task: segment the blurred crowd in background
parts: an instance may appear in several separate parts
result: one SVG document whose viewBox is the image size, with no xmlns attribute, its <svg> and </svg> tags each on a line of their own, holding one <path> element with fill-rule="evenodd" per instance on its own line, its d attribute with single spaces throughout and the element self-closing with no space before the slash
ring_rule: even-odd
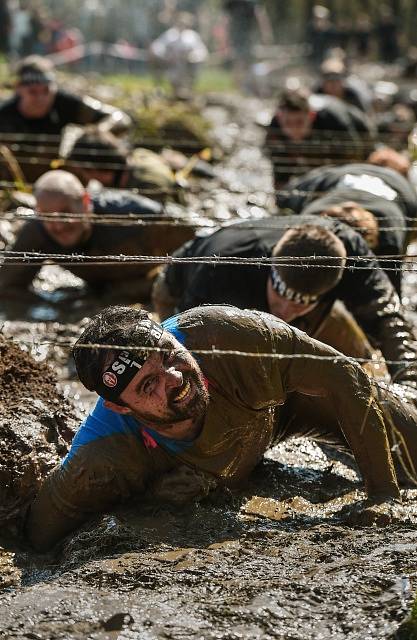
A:
<svg viewBox="0 0 417 640">
<path fill-rule="evenodd" d="M 65 50 L 83 42 L 123 43 L 138 48 L 147 49 L 154 40 L 176 23 L 179 11 L 191 14 L 188 25 L 197 31 L 211 53 L 216 54 L 224 60 L 240 56 L 256 56 L 252 45 L 259 44 L 267 46 L 283 42 L 305 44 L 305 53 L 314 62 L 320 62 L 329 48 L 340 47 L 352 55 L 366 59 L 370 57 L 389 63 L 406 54 L 408 47 L 414 44 L 415 35 L 410 27 L 408 19 L 416 8 L 413 0 L 398 0 L 385 3 L 367 2 L 355 3 L 327 2 L 323 5 L 315 5 L 307 0 L 297 0 L 291 3 L 274 2 L 269 0 L 213 0 L 206 2 L 199 0 L 125 0 L 121 3 L 114 0 L 67 0 L 63 3 L 56 0 L 0 0 L 0 49 L 14 58 L 32 54 L 49 54 Z"/>
</svg>

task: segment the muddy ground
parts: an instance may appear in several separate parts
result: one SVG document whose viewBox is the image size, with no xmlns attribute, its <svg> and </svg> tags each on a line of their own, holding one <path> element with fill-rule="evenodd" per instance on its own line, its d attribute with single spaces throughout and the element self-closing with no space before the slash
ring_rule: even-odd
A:
<svg viewBox="0 0 417 640">
<path fill-rule="evenodd" d="M 347 527 L 338 516 L 338 509 L 358 498 L 361 486 L 349 459 L 335 461 L 304 439 L 276 447 L 239 493 L 220 493 L 199 504 L 180 509 L 153 503 L 133 504 L 96 519 L 65 540 L 53 553 L 43 556 L 33 554 L 18 540 L 19 522 L 5 519 L 0 541 L 0 638 L 27 638 L 35 640 L 225 639 L 358 639 L 393 638 L 408 614 L 417 584 L 417 489 L 403 492 L 410 520 L 383 529 Z M 58 269 L 50 269 L 37 283 L 46 296 L 42 304 L 33 304 L 22 317 L 18 308 L 9 307 L 2 331 L 21 341 L 39 363 L 29 385 L 23 371 L 14 388 L 13 375 L 9 377 L 10 393 L 1 394 L 3 429 L 0 433 L 1 453 L 13 453 L 15 470 L 25 461 L 34 462 L 28 486 L 35 489 L 39 478 L 65 451 L 68 432 L 76 420 L 72 405 L 85 412 L 92 403 L 92 395 L 81 392 L 68 361 L 66 343 L 78 335 L 81 320 L 98 302 L 87 298 L 71 306 L 60 293 L 48 294 L 50 274 L 58 286 L 80 285 Z M 216 123 L 241 140 L 220 172 L 221 178 L 205 201 L 205 209 L 225 218 L 237 211 L 244 218 L 246 210 L 261 216 L 270 203 L 266 194 L 270 187 L 269 164 L 257 148 L 262 132 L 251 123 L 262 106 L 257 101 L 248 100 L 233 108 L 211 107 Z M 416 307 L 417 287 L 412 273 L 407 277 L 406 294 L 410 310 Z M 41 363 L 47 359 L 54 365 L 63 396 L 55 394 L 53 380 Z M 11 420 L 26 458 L 8 442 L 9 428 Z M 32 419 L 32 450 L 23 407 Z M 46 467 L 39 469 L 37 462 L 45 451 Z M 224 191 L 225 180 L 233 185 L 233 193 Z M 242 130 L 228 124 L 231 114 Z M 248 203 L 245 189 L 254 190 Z"/>
</svg>

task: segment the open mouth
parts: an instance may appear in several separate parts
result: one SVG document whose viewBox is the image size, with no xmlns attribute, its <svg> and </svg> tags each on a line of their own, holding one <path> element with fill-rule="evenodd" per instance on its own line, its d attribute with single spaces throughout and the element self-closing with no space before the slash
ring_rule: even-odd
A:
<svg viewBox="0 0 417 640">
<path fill-rule="evenodd" d="M 191 385 L 189 380 L 188 379 L 182 387 L 181 390 L 173 400 L 175 403 L 181 402 L 187 398 L 191 391 Z"/>
</svg>

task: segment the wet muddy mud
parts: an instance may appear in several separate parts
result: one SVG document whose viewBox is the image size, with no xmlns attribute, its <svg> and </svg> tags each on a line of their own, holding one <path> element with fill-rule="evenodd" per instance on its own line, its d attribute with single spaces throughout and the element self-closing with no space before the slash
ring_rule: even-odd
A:
<svg viewBox="0 0 417 640">
<path fill-rule="evenodd" d="M 55 304 L 34 304 L 22 321 L 8 315 L 2 333 L 24 343 L 25 353 L 4 337 L 0 341 L 0 638 L 43 640 L 263 639 L 301 640 L 394 638 L 408 616 L 417 585 L 417 488 L 402 490 L 408 519 L 386 528 L 356 528 L 345 525 L 339 510 L 363 496 L 355 466 L 349 458 L 330 456 L 307 440 L 292 441 L 273 449 L 239 492 L 217 492 L 201 503 L 180 507 L 154 500 L 135 501 L 91 521 L 63 541 L 53 552 L 42 556 L 30 552 L 21 536 L 24 511 L 40 480 L 65 452 L 80 413 L 87 411 L 95 397 L 82 392 L 68 358 L 67 346 L 79 333 L 87 307 L 75 305 L 74 315 Z M 263 134 L 252 123 L 259 105 L 249 99 L 238 113 L 237 130 L 241 126 L 248 148 L 237 147 L 222 167 L 222 179 L 232 184 L 234 190 L 227 192 L 220 182 L 199 202 L 207 214 L 216 210 L 219 219 L 233 215 L 262 215 L 270 206 L 270 166 L 257 147 Z M 417 287 L 412 273 L 407 277 L 406 294 L 410 309 L 415 308 Z M 217 122 L 233 135 L 227 110 L 215 106 Z M 58 269 L 58 285 L 80 286 Z M 249 201 L 244 193 L 249 188 L 254 192 Z M 54 373 L 45 364 L 46 359 L 54 366 Z"/>
</svg>

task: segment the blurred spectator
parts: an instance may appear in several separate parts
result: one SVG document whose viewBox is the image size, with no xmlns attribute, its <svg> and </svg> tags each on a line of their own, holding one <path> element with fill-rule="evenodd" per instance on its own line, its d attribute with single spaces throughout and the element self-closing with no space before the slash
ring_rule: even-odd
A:
<svg viewBox="0 0 417 640">
<path fill-rule="evenodd" d="M 388 63 L 392 63 L 399 57 L 398 33 L 398 27 L 397 20 L 391 9 L 388 5 L 382 5 L 380 12 L 380 18 L 376 29 L 379 51 L 379 55 L 382 62 Z"/>
<path fill-rule="evenodd" d="M 354 37 L 356 42 L 356 47 L 357 55 L 362 59 L 368 58 L 370 51 L 370 41 L 372 29 L 372 25 L 371 20 L 368 14 L 364 13 L 360 13 L 356 21 Z"/>
<path fill-rule="evenodd" d="M 102 0 L 86 0 L 84 1 L 80 10 L 80 25 L 82 32 L 88 39 L 93 41 L 96 40 L 102 41 L 104 39 L 106 11 L 104 6 Z"/>
<path fill-rule="evenodd" d="M 334 45 L 335 37 L 335 30 L 330 18 L 330 11 L 325 7 L 321 5 L 314 5 L 312 11 L 312 17 L 307 30 L 307 35 L 306 39 L 310 46 L 309 56 L 314 64 L 320 64 L 328 51 Z"/>
<path fill-rule="evenodd" d="M 342 49 L 343 51 L 348 52 L 352 41 L 353 32 L 353 28 L 352 21 L 344 17 L 340 17 L 337 21 L 336 25 L 334 29 L 334 46 Z"/>
<path fill-rule="evenodd" d="M 24 44 L 30 36 L 31 26 L 31 17 L 29 9 L 26 3 L 21 2 L 17 7 L 15 7 L 12 13 L 11 29 L 10 34 L 10 47 L 13 58 L 21 57 L 24 53 Z"/>
<path fill-rule="evenodd" d="M 168 29 L 151 44 L 150 53 L 154 60 L 161 64 L 176 94 L 180 94 L 191 89 L 194 84 L 199 66 L 207 59 L 208 51 L 198 32 L 192 28 L 194 19 L 191 13 L 181 12 L 177 16 L 174 26 Z"/>
<path fill-rule="evenodd" d="M 402 62 L 402 77 L 409 79 L 415 79 L 417 76 L 417 47 L 411 46 L 407 51 Z"/>
<path fill-rule="evenodd" d="M 260 39 L 264 44 L 268 44 L 272 42 L 272 30 L 267 13 L 258 0 L 223 0 L 223 6 L 229 18 L 228 32 L 232 51 L 233 66 L 238 85 L 245 87 L 245 82 L 248 70 L 253 61 L 253 47 L 255 43 L 257 29 L 260 35 Z"/>
</svg>

